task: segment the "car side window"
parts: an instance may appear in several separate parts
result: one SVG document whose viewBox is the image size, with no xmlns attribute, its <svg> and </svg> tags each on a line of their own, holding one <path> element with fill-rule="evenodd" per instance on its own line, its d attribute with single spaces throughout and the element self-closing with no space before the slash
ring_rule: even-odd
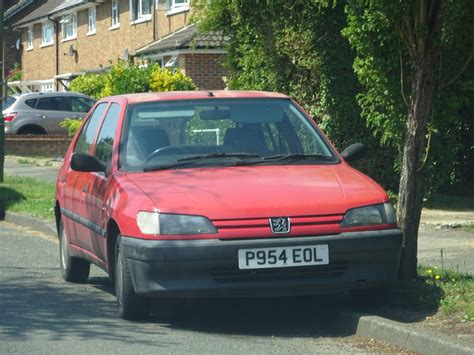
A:
<svg viewBox="0 0 474 355">
<path fill-rule="evenodd" d="M 25 100 L 25 104 L 30 107 L 33 108 L 35 108 L 37 101 L 37 99 L 27 99 L 29 100 Z"/>
<path fill-rule="evenodd" d="M 112 155 L 114 140 L 119 118 L 120 110 L 120 104 L 112 103 L 105 117 L 96 142 L 94 154 L 98 159 L 105 163 L 108 169 L 110 165 L 112 159 Z"/>
<path fill-rule="evenodd" d="M 61 111 L 72 111 L 71 106 L 71 101 L 69 97 L 47 97 L 43 98 L 40 98 L 36 106 L 36 109 L 42 110 Z"/>
<path fill-rule="evenodd" d="M 92 144 L 94 140 L 97 129 L 108 103 L 100 103 L 95 109 L 89 118 L 82 130 L 79 136 L 75 146 L 74 153 L 82 153 L 89 154 Z"/>
<path fill-rule="evenodd" d="M 71 103 L 72 111 L 75 112 L 80 112 L 85 113 L 83 112 L 88 112 L 93 105 L 95 101 L 86 98 L 78 97 L 71 97 Z"/>
<path fill-rule="evenodd" d="M 36 108 L 42 110 L 53 110 L 53 103 L 52 98 L 42 98 L 38 100 L 38 102 Z"/>
</svg>

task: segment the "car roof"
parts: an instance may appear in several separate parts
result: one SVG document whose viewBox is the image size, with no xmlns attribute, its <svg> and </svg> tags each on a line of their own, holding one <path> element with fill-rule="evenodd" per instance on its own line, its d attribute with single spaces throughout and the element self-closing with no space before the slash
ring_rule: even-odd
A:
<svg viewBox="0 0 474 355">
<path fill-rule="evenodd" d="M 130 104 L 146 102 L 159 101 L 185 100 L 204 99 L 211 99 L 215 98 L 220 99 L 256 98 L 288 99 L 291 97 L 280 93 L 259 91 L 241 91 L 219 90 L 214 91 L 180 91 L 144 93 L 120 95 L 114 97 L 120 97 L 125 99 Z M 109 98 L 104 98 L 106 102 Z"/>
<path fill-rule="evenodd" d="M 22 98 L 33 97 L 35 97 L 33 98 L 44 96 L 72 96 L 89 98 L 88 96 L 80 93 L 72 92 L 30 92 L 28 93 L 24 93 L 18 96 Z"/>
</svg>

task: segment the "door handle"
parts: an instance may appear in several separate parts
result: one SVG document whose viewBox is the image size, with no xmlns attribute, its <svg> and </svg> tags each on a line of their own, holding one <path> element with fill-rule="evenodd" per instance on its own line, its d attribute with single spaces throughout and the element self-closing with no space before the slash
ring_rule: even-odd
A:
<svg viewBox="0 0 474 355">
<path fill-rule="evenodd" d="M 84 186 L 83 184 L 82 191 L 84 193 L 86 193 L 88 190 L 88 186 L 86 183 Z"/>
</svg>

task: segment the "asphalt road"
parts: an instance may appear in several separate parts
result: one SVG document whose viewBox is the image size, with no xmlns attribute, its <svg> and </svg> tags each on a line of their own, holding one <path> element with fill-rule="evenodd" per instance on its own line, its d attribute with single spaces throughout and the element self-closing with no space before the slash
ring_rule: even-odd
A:
<svg viewBox="0 0 474 355">
<path fill-rule="evenodd" d="M 234 353 L 332 353 L 394 352 L 386 344 L 370 342 L 362 338 L 351 336 L 352 331 L 339 327 L 342 320 L 333 315 L 339 301 L 332 302 L 328 297 L 244 300 L 229 299 L 188 301 L 169 301 L 157 303 L 150 320 L 138 323 L 129 322 L 118 319 L 112 285 L 104 273 L 93 266 L 90 281 L 83 285 L 65 283 L 62 279 L 58 267 L 58 246 L 56 242 L 36 232 L 4 222 L 0 222 L 0 354 L 107 353 L 207 353 L 229 354 Z"/>
<path fill-rule="evenodd" d="M 6 159 L 4 165 L 4 169 L 7 174 L 13 175 L 17 175 L 35 178 L 46 181 L 52 182 L 56 182 L 59 168 L 56 166 L 36 166 L 28 164 L 21 164 L 15 159 Z"/>
</svg>

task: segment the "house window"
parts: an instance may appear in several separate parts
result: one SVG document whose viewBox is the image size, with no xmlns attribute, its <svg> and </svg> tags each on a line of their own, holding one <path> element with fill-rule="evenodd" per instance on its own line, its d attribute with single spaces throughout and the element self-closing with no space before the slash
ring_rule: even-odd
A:
<svg viewBox="0 0 474 355">
<path fill-rule="evenodd" d="M 72 14 L 64 16 L 63 16 L 60 22 L 62 26 L 62 38 L 63 40 L 67 40 L 76 38 L 77 32 L 77 14 Z"/>
<path fill-rule="evenodd" d="M 28 50 L 33 49 L 34 45 L 34 37 L 33 26 L 29 26 L 27 32 L 27 48 Z"/>
<path fill-rule="evenodd" d="M 112 23 L 112 27 L 118 27 L 119 25 L 119 1 L 117 0 L 112 0 L 111 7 L 111 13 Z"/>
<path fill-rule="evenodd" d="M 93 7 L 88 9 L 88 33 L 86 34 L 95 34 L 96 32 L 96 7 Z"/>
<path fill-rule="evenodd" d="M 185 11 L 189 10 L 189 0 L 167 0 L 168 4 L 168 14 L 170 14 L 178 12 Z"/>
<path fill-rule="evenodd" d="M 147 20 L 151 19 L 152 0 L 130 0 L 130 8 L 131 20 L 134 21 Z"/>
<path fill-rule="evenodd" d="M 53 44 L 54 40 L 53 38 L 54 34 L 54 27 L 52 22 L 48 21 L 42 24 L 42 45 L 44 46 Z"/>
</svg>

